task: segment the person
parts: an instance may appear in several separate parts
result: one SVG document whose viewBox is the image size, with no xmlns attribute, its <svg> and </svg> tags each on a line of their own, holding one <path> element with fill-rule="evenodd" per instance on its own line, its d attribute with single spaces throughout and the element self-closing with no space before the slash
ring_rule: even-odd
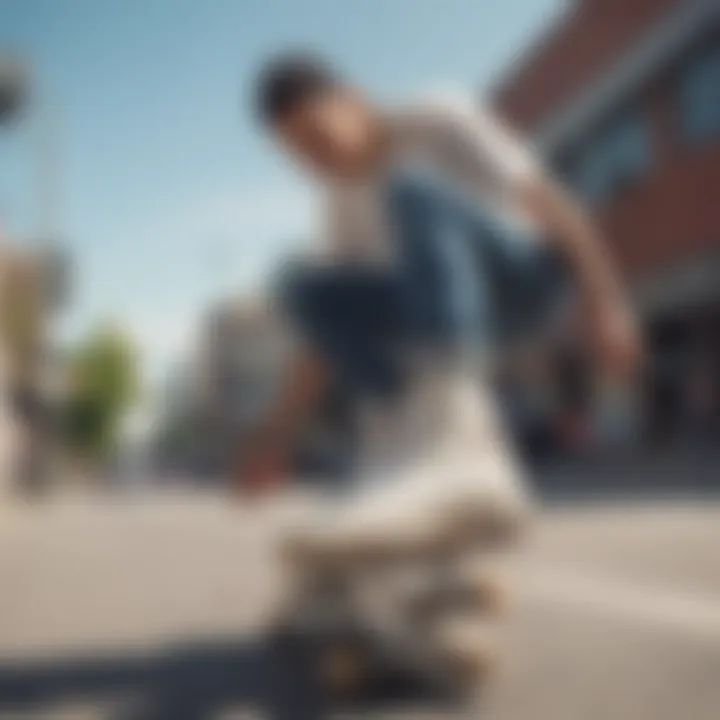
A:
<svg viewBox="0 0 720 720">
<path fill-rule="evenodd" d="M 576 286 L 584 321 L 602 366 L 624 374 L 632 370 L 640 356 L 637 332 L 616 274 L 596 229 L 576 202 L 547 174 L 538 158 L 488 111 L 454 98 L 432 98 L 397 108 L 382 107 L 316 56 L 301 53 L 279 55 L 262 68 L 257 86 L 257 112 L 265 128 L 323 189 L 326 200 L 326 230 L 316 260 L 286 270 L 278 293 L 300 339 L 297 356 L 276 406 L 261 425 L 239 472 L 243 487 L 272 486 L 287 469 L 289 442 L 332 377 L 338 377 L 358 395 L 363 441 L 356 490 L 293 536 L 299 556 L 344 556 L 358 550 L 425 546 L 447 535 L 468 533 L 500 515 L 511 525 L 527 509 L 520 476 L 487 387 L 478 376 L 478 364 L 491 362 L 490 349 L 532 333 L 546 321 L 568 274 Z"/>
</svg>

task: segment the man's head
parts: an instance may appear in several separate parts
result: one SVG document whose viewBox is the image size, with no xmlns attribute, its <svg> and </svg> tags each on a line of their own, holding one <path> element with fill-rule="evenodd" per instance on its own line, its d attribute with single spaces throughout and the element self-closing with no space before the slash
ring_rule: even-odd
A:
<svg viewBox="0 0 720 720">
<path fill-rule="evenodd" d="M 324 62 L 312 55 L 283 55 L 269 62 L 262 71 L 257 86 L 257 112 L 262 122 L 271 129 L 282 143 L 286 147 L 305 164 L 325 175 L 338 176 L 351 176 L 363 171 L 375 154 L 381 133 L 379 115 L 361 94 L 339 78 Z"/>
</svg>

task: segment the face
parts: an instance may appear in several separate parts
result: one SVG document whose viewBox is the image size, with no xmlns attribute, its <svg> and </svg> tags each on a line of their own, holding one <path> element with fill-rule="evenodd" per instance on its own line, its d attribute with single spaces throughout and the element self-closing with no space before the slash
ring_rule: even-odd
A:
<svg viewBox="0 0 720 720">
<path fill-rule="evenodd" d="M 326 92 L 303 103 L 277 124 L 276 131 L 283 145 L 305 165 L 325 176 L 340 176 L 349 177 L 358 173 L 368 163 L 368 158 L 373 152 L 376 123 L 374 113 L 360 98 L 348 90 L 339 89 Z"/>
</svg>

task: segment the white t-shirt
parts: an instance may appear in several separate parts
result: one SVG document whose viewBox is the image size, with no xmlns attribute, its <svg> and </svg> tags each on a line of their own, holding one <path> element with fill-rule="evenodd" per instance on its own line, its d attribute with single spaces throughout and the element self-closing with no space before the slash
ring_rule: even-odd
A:
<svg viewBox="0 0 720 720">
<path fill-rule="evenodd" d="M 475 199 L 512 222 L 528 222 L 515 205 L 512 192 L 518 185 L 539 172 L 536 158 L 522 143 L 488 113 L 471 104 L 456 100 L 438 99 L 406 107 L 392 114 L 394 146 L 382 168 L 371 177 L 359 182 L 335 182 L 327 187 L 327 250 L 333 258 L 341 261 L 386 262 L 391 256 L 387 222 L 382 195 L 384 178 L 393 171 L 416 166 L 427 169 L 471 200 Z"/>
</svg>

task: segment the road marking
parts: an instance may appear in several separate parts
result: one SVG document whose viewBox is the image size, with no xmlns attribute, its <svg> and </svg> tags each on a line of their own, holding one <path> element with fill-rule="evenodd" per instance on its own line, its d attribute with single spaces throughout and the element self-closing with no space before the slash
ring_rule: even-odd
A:
<svg viewBox="0 0 720 720">
<path fill-rule="evenodd" d="M 720 645 L 720 598 L 707 595 L 645 585 L 614 577 L 591 574 L 572 568 L 550 565 L 546 567 L 528 568 L 523 577 L 523 591 L 529 600 L 613 617 L 650 629 L 667 632 L 676 632 Z"/>
</svg>

